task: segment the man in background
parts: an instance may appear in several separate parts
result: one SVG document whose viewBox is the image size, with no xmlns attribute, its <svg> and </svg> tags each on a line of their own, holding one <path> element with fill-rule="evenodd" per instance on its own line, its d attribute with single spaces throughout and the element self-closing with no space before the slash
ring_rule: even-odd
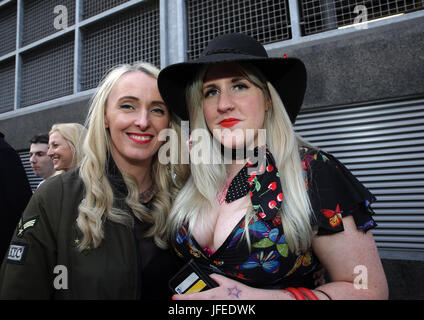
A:
<svg viewBox="0 0 424 320">
<path fill-rule="evenodd" d="M 30 152 L 30 163 L 35 175 L 43 179 L 40 184 L 46 179 L 52 176 L 55 172 L 53 162 L 51 158 L 47 155 L 48 147 L 49 136 L 46 134 L 38 134 L 33 137 L 30 141 L 31 142 L 30 149 L 29 154 Z"/>
<path fill-rule="evenodd" d="M 5 141 L 4 136 L 0 131 L 0 261 L 2 261 L 10 243 L 11 238 L 19 220 L 31 197 L 32 191 L 18 153 Z"/>
</svg>

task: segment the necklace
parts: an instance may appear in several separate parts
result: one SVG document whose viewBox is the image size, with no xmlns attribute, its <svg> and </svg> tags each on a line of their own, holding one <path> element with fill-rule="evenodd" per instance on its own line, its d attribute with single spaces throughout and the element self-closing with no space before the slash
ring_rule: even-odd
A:
<svg viewBox="0 0 424 320">
<path fill-rule="evenodd" d="M 146 203 L 153 197 L 154 193 L 154 184 L 152 183 L 149 188 L 139 194 L 139 201 L 142 203 Z"/>
</svg>

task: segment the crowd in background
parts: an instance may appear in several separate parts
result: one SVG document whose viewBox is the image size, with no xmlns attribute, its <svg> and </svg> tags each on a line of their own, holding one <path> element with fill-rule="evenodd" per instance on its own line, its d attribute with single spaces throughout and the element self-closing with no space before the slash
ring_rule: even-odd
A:
<svg viewBox="0 0 424 320">
<path fill-rule="evenodd" d="M 80 162 L 82 158 L 81 144 L 86 134 L 86 129 L 81 124 L 75 123 L 61 123 L 53 125 L 48 133 L 35 134 L 29 141 L 29 161 L 34 174 L 42 179 L 38 186 L 42 184 L 45 180 L 53 176 L 70 170 L 76 167 Z M 32 194 L 31 187 L 19 155 L 15 149 L 7 143 L 6 137 L 0 131 L 0 202 L 2 205 L 3 217 L 3 223 L 0 224 L 0 255 L 2 260 L 9 246 L 12 235 L 22 214 L 28 203 Z"/>
</svg>

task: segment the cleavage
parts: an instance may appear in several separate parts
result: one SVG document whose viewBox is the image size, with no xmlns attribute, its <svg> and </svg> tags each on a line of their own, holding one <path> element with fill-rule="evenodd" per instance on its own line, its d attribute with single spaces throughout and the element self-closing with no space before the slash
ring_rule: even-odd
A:
<svg viewBox="0 0 424 320">
<path fill-rule="evenodd" d="M 250 204 L 250 199 L 248 195 L 230 203 L 223 203 L 222 205 L 218 205 L 209 212 L 208 217 L 205 221 L 205 226 L 194 227 L 193 236 L 197 243 L 203 248 L 208 248 L 213 252 L 217 251 L 225 242 L 232 232 L 239 224 L 241 220 L 245 215 Z"/>
</svg>

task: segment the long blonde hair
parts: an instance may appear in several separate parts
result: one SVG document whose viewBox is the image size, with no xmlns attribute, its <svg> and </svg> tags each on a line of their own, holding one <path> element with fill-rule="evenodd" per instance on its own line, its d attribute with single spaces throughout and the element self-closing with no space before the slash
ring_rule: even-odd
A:
<svg viewBox="0 0 424 320">
<path fill-rule="evenodd" d="M 279 172 L 284 195 L 284 200 L 280 211 L 285 237 L 291 251 L 296 252 L 306 251 L 311 244 L 313 233 L 311 225 L 312 212 L 303 175 L 303 171 L 299 154 L 299 146 L 306 144 L 294 131 L 291 121 L 278 94 L 272 84 L 267 81 L 255 67 L 249 64 L 239 64 L 240 70 L 248 80 L 261 89 L 264 94 L 265 102 L 270 105 L 265 117 L 266 142 L 275 159 Z M 192 232 L 195 225 L 204 223 L 206 214 L 211 210 L 216 202 L 216 195 L 226 181 L 226 168 L 224 164 L 208 164 L 200 163 L 190 165 L 191 171 L 191 176 L 176 198 L 169 218 L 168 231 L 172 238 L 182 223 L 189 222 L 189 232 Z M 215 153 L 220 151 L 215 149 L 217 144 L 212 142 L 213 138 L 208 129 L 203 112 L 203 96 L 202 91 L 203 79 L 207 69 L 205 67 L 200 69 L 194 80 L 186 92 L 189 109 L 191 130 L 201 128 L 208 131 L 210 135 L 209 140 L 201 138 L 199 149 L 204 150 L 212 149 Z M 255 213 L 250 206 L 245 217 L 246 222 L 250 221 Z M 246 224 L 245 235 L 249 244 L 250 242 Z"/>
<path fill-rule="evenodd" d="M 59 123 L 53 125 L 49 133 L 49 138 L 52 133 L 57 132 L 65 139 L 69 146 L 72 152 L 72 161 L 71 165 L 69 169 L 75 168 L 75 167 L 79 166 L 83 158 L 82 143 L 84 141 L 87 131 L 85 127 L 78 123 Z"/>
<path fill-rule="evenodd" d="M 139 62 L 131 65 L 126 64 L 115 67 L 104 77 L 92 99 L 86 122 L 88 133 L 83 145 L 84 154 L 79 174 L 85 186 L 85 196 L 79 206 L 79 215 L 77 219 L 77 224 L 83 235 L 79 245 L 80 250 L 98 247 L 104 237 L 104 220 L 107 219 L 125 225 L 132 225 L 133 221 L 129 212 L 113 206 L 114 196 L 111 185 L 108 179 L 106 170 L 107 166 L 107 158 L 111 150 L 111 139 L 110 134 L 105 125 L 105 111 L 107 99 L 113 87 L 121 76 L 129 72 L 142 72 L 157 79 L 159 70 L 152 65 L 144 62 Z M 166 220 L 171 207 L 172 201 L 188 176 L 188 166 L 176 164 L 163 165 L 159 161 L 156 154 L 152 160 L 151 173 L 156 192 L 151 204 L 151 210 L 139 203 L 139 190 L 135 178 L 124 172 L 121 172 L 128 191 L 125 201 L 126 205 L 131 209 L 136 218 L 153 224 L 146 236 L 152 236 L 156 244 L 163 249 L 167 247 L 165 232 Z M 171 128 L 180 134 L 179 126 L 171 113 Z"/>
</svg>

